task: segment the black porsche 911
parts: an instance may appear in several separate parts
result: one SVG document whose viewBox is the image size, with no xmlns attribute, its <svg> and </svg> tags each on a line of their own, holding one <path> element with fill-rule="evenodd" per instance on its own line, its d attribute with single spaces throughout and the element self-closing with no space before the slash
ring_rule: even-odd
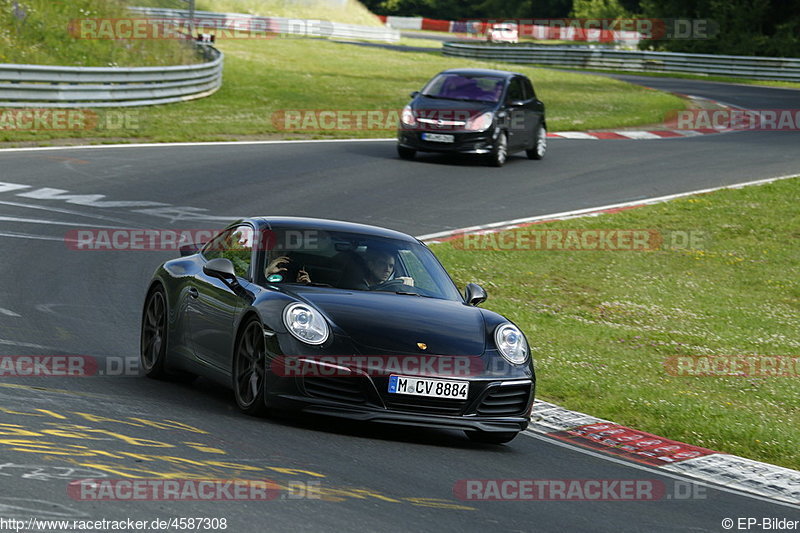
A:
<svg viewBox="0 0 800 533">
<path fill-rule="evenodd" d="M 494 166 L 503 166 L 509 154 L 524 150 L 530 159 L 543 159 L 546 149 L 546 129 L 545 106 L 537 97 L 533 85 L 528 77 L 520 73 L 486 69 L 451 69 L 438 73 L 422 89 L 411 94 L 412 101 L 402 110 L 398 132 L 397 152 L 401 158 L 412 159 L 417 152 L 481 154 Z"/>
<path fill-rule="evenodd" d="M 273 409 L 287 409 L 359 420 L 464 430 L 473 441 L 495 443 L 508 442 L 528 426 L 534 397 L 535 375 L 525 335 L 502 315 L 476 307 L 486 299 L 486 292 L 477 284 L 468 284 L 463 297 L 433 253 L 417 239 L 396 231 L 347 222 L 293 217 L 260 217 L 237 221 L 204 245 L 182 247 L 180 257 L 159 265 L 146 292 L 141 329 L 141 363 L 147 377 L 203 376 L 233 389 L 238 407 L 247 414 L 262 415 Z"/>
</svg>

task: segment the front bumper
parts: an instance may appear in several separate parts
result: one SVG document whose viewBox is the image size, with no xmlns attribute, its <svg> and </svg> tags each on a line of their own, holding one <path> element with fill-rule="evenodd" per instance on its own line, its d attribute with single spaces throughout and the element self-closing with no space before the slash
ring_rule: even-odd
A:
<svg viewBox="0 0 800 533">
<path fill-rule="evenodd" d="M 398 144 L 403 147 L 423 152 L 482 154 L 490 154 L 494 149 L 498 131 L 493 128 L 483 132 L 464 132 L 429 129 L 431 130 L 405 129 L 400 128 L 398 132 Z M 424 133 L 453 135 L 454 139 L 453 143 L 428 141 L 422 138 Z"/>
<path fill-rule="evenodd" d="M 274 382 L 268 385 L 267 390 L 271 392 L 265 400 L 272 407 L 280 407 L 304 412 L 364 421 L 464 430 L 476 430 L 489 432 L 523 431 L 528 425 L 535 389 L 535 378 L 531 376 L 525 379 L 479 379 L 467 380 L 471 386 L 466 400 L 446 399 L 388 393 L 388 376 L 362 376 L 358 377 L 317 377 L 273 378 Z"/>
</svg>

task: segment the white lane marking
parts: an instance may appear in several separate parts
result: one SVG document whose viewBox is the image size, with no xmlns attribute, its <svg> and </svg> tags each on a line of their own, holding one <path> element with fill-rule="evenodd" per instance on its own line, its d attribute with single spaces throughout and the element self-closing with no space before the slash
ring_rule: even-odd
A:
<svg viewBox="0 0 800 533">
<path fill-rule="evenodd" d="M 8 192 L 10 191 L 23 189 L 30 188 L 29 185 L 10 183 L 4 182 L 0 182 L 0 193 Z"/>
<path fill-rule="evenodd" d="M 284 144 L 313 143 L 367 142 L 387 142 L 391 141 L 396 142 L 397 138 L 338 139 L 294 140 L 237 141 L 198 142 L 158 143 L 140 143 L 116 144 L 62 146 L 40 147 L 10 148 L 0 149 L 0 153 L 9 152 L 50 151 L 63 150 L 86 149 L 127 148 L 179 147 L 208 146 L 229 146 Z"/>
<path fill-rule="evenodd" d="M 750 493 L 737 490 L 707 482 L 686 476 L 677 475 L 667 471 L 663 471 L 654 467 L 650 467 L 642 464 L 624 460 L 585 448 L 567 443 L 545 435 L 534 433 L 527 430 L 520 433 L 523 435 L 533 438 L 577 452 L 628 467 L 656 474 L 662 476 L 682 481 L 689 479 L 694 483 L 701 486 L 728 493 L 794 509 L 797 509 L 797 505 L 773 499 Z"/>
<path fill-rule="evenodd" d="M 631 139 L 661 139 L 662 137 L 653 133 L 646 131 L 616 131 L 617 134 Z"/>
<path fill-rule="evenodd" d="M 42 240 L 66 242 L 78 242 L 75 240 L 66 239 L 62 237 L 58 237 L 39 235 L 29 234 L 25 233 L 7 232 L 0 232 L 0 237 L 20 238 L 36 240 Z"/>
<path fill-rule="evenodd" d="M 181 220 L 196 220 L 219 221 L 230 223 L 238 219 L 247 218 L 240 216 L 228 216 L 208 215 L 204 213 L 208 209 L 183 206 L 167 206 L 148 209 L 137 209 L 132 212 L 147 214 L 153 216 L 170 219 L 171 223 Z"/>
<path fill-rule="evenodd" d="M 47 350 L 57 350 L 56 348 L 30 343 L 8 340 L 4 339 L 0 339 L 0 345 L 7 345 L 14 346 L 31 348 Z"/>
<path fill-rule="evenodd" d="M 56 221 L 40 219 L 35 219 L 16 217 L 0 216 L 0 221 L 29 223 L 53 225 L 72 226 L 76 226 L 80 227 L 85 226 L 85 224 L 62 221 Z M 92 228 L 113 229 L 130 229 L 118 226 L 109 226 L 97 225 Z"/>
<path fill-rule="evenodd" d="M 0 308 L 0 314 L 1 314 L 12 317 L 20 317 L 22 316 L 10 310 L 4 308 Z"/>
<path fill-rule="evenodd" d="M 689 137 L 702 136 L 703 134 L 697 131 L 691 130 L 680 130 L 677 129 L 673 130 L 668 130 L 681 135 L 685 137 Z"/>
<path fill-rule="evenodd" d="M 84 206 L 104 208 L 153 207 L 170 205 L 162 202 L 146 201 L 114 201 L 102 200 L 107 195 L 99 194 L 68 194 L 67 190 L 46 187 L 22 193 L 19 193 L 15 196 L 42 200 L 57 200 L 72 204 Z"/>
<path fill-rule="evenodd" d="M 558 132 L 551 134 L 561 138 L 572 139 L 577 139 L 598 140 L 597 137 L 588 133 L 580 132 L 567 131 L 565 132 Z"/>
<path fill-rule="evenodd" d="M 415 238 L 424 241 L 429 241 L 466 233 L 490 229 L 506 228 L 513 225 L 529 223 L 539 221 L 588 216 L 612 209 L 665 202 L 674 199 L 728 189 L 736 189 L 751 186 L 765 184 L 786 179 L 797 178 L 798 174 L 791 174 L 728 185 L 679 193 L 657 197 L 646 198 L 620 203 L 536 216 L 503 221 L 482 225 L 473 226 L 423 235 Z"/>
<path fill-rule="evenodd" d="M 5 201 L 0 201 L 0 205 L 6 205 L 15 207 L 19 207 L 31 209 L 42 210 L 58 213 L 67 214 L 96 219 L 126 224 L 130 224 L 133 226 L 140 226 L 141 224 L 137 223 L 133 223 L 125 220 L 112 217 L 81 212 L 76 210 L 64 209 L 47 206 L 34 205 L 25 203 Z"/>
</svg>

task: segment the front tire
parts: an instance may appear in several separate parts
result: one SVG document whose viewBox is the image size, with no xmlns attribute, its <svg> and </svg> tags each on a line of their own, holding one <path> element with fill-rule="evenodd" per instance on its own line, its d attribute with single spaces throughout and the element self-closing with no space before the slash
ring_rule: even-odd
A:
<svg viewBox="0 0 800 533">
<path fill-rule="evenodd" d="M 525 152 L 529 159 L 536 160 L 541 160 L 545 155 L 547 146 L 546 139 L 546 130 L 544 125 L 540 124 L 535 137 L 533 147 Z"/>
<path fill-rule="evenodd" d="M 473 442 L 487 444 L 503 444 L 509 442 L 515 438 L 520 433 L 515 431 L 505 432 L 495 432 L 473 431 L 465 431 L 466 436 Z"/>
<path fill-rule="evenodd" d="M 500 132 L 496 141 L 495 146 L 489 158 L 489 164 L 494 167 L 502 167 L 506 162 L 508 154 L 508 146 L 506 132 Z"/>
<path fill-rule="evenodd" d="M 140 360 L 146 376 L 155 379 L 164 379 L 169 377 L 165 367 L 167 348 L 167 305 L 164 291 L 161 286 L 155 286 L 148 295 L 143 312 L 140 342 Z"/>
<path fill-rule="evenodd" d="M 398 145 L 397 150 L 398 155 L 401 159 L 408 160 L 413 160 L 416 154 L 416 150 L 402 146 Z"/>
<path fill-rule="evenodd" d="M 263 327 L 258 319 L 253 318 L 246 323 L 237 339 L 233 360 L 233 385 L 236 401 L 239 408 L 243 413 L 253 416 L 264 416 L 268 411 L 265 403 L 266 357 L 266 345 L 264 337 Z"/>
</svg>

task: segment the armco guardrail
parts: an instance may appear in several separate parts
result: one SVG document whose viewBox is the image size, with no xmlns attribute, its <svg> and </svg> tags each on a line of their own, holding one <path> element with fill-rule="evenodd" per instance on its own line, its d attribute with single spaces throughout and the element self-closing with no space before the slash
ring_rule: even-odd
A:
<svg viewBox="0 0 800 533">
<path fill-rule="evenodd" d="M 593 69 L 609 69 L 639 72 L 680 73 L 789 81 L 800 81 L 800 59 L 699 54 L 582 48 L 570 48 L 549 46 L 501 45 L 483 45 L 453 42 L 446 42 L 443 48 L 444 55 L 517 63 L 538 64 Z"/>
<path fill-rule="evenodd" d="M 201 26 L 201 32 L 203 22 L 208 22 L 208 29 L 222 31 L 229 30 L 306 36 L 311 37 L 323 37 L 347 39 L 374 40 L 393 42 L 399 41 L 400 34 L 399 30 L 383 27 L 371 27 L 319 20 L 297 19 L 278 17 L 267 17 L 245 14 L 195 11 L 193 21 Z M 130 11 L 143 14 L 155 18 L 160 17 L 172 19 L 188 19 L 191 13 L 187 10 L 167 9 L 142 7 L 130 7 Z"/>
<path fill-rule="evenodd" d="M 97 107 L 125 107 L 172 103 L 208 96 L 221 87 L 224 57 L 221 52 L 211 47 L 203 46 L 207 62 L 198 64 L 175 66 L 121 68 L 117 67 L 72 67 L 14 64 L 0 64 L 0 107 L 72 108 Z"/>
</svg>

